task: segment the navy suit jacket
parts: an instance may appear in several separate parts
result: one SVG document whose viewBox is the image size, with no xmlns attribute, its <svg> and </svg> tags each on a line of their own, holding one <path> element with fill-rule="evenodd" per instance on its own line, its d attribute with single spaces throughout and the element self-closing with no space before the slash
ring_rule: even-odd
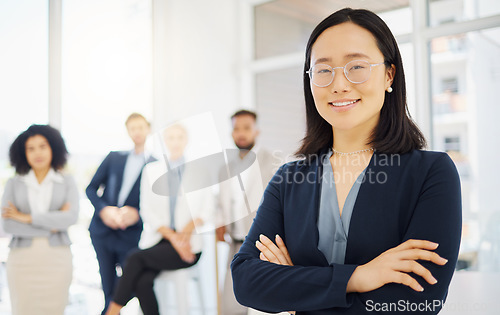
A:
<svg viewBox="0 0 500 315">
<path fill-rule="evenodd" d="M 355 203 L 350 223 L 345 260 L 344 264 L 329 264 L 318 247 L 319 234 L 317 224 L 321 186 L 322 157 L 306 161 L 296 161 L 285 164 L 278 170 L 266 189 L 256 217 L 245 241 L 231 265 L 236 298 L 241 304 L 269 312 L 296 310 L 298 315 L 343 314 L 376 314 L 386 306 L 397 312 L 417 307 L 424 314 L 437 314 L 440 309 L 440 303 L 445 300 L 457 260 L 461 233 L 461 193 L 459 177 L 454 164 L 446 153 L 415 150 L 407 154 L 397 155 L 374 154 L 368 166 Z M 411 274 L 424 288 L 424 292 L 417 292 L 405 285 L 392 283 L 367 293 L 346 293 L 346 287 L 352 273 L 358 265 L 367 263 L 388 249 L 395 247 L 409 239 L 422 239 L 440 243 L 435 251 L 449 261 L 443 267 L 426 261 L 418 261 L 433 274 L 439 283 L 431 285 L 418 276 Z M 260 260 L 255 243 L 261 233 L 274 240 L 276 233 L 283 238 L 295 266 L 283 266 Z"/>
<path fill-rule="evenodd" d="M 141 219 L 135 224 L 124 230 L 114 230 L 105 225 L 99 215 L 100 211 L 107 206 L 116 206 L 118 202 L 118 198 L 122 183 L 125 166 L 129 151 L 112 151 L 105 158 L 97 170 L 86 190 L 87 197 L 88 197 L 95 209 L 89 228 L 92 237 L 98 237 L 103 239 L 110 234 L 114 234 L 122 240 L 138 243 L 143 227 L 143 223 Z M 140 199 L 140 187 L 141 173 L 131 190 L 124 204 L 139 209 Z M 101 186 L 105 186 L 100 197 L 97 192 Z M 155 160 L 154 158 L 150 157 L 147 162 Z"/>
</svg>

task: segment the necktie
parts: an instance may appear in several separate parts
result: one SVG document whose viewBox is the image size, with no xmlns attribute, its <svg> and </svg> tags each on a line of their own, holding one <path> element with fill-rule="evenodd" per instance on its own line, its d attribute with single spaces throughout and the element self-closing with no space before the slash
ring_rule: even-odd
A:
<svg viewBox="0 0 500 315">
<path fill-rule="evenodd" d="M 179 191 L 181 182 L 182 171 L 183 167 L 179 166 L 169 171 L 169 176 L 167 176 L 168 180 L 169 194 L 169 200 L 170 222 L 170 228 L 175 229 L 175 210 Z"/>
</svg>

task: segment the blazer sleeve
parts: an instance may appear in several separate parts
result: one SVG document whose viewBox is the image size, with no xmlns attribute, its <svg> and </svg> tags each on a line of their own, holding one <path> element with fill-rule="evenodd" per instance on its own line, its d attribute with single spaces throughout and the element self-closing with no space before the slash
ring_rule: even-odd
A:
<svg viewBox="0 0 500 315">
<path fill-rule="evenodd" d="M 53 230 L 65 231 L 70 226 L 77 222 L 79 210 L 79 196 L 76 184 L 74 178 L 70 176 L 65 177 L 66 193 L 65 202 L 70 204 L 70 210 L 61 211 L 58 209 L 51 209 L 46 213 L 36 213 L 32 214 L 32 226 Z"/>
<path fill-rule="evenodd" d="M 438 282 L 432 286 L 420 277 L 412 273 L 409 275 L 417 280 L 424 289 L 424 292 L 418 292 L 404 285 L 392 283 L 370 292 L 356 295 L 356 303 L 367 305 L 367 300 L 376 303 L 402 303 L 398 301 L 408 301 L 414 307 L 419 307 L 419 314 L 437 314 L 441 309 L 447 295 L 449 285 L 454 272 L 458 257 L 461 235 L 462 214 L 460 181 L 458 173 L 454 164 L 447 154 L 442 154 L 431 166 L 428 171 L 415 208 L 411 214 L 411 218 L 403 240 L 416 239 L 429 240 L 439 244 L 435 252 L 449 261 L 443 266 L 426 261 L 417 261 L 424 267 L 429 270 Z"/>
<path fill-rule="evenodd" d="M 311 266 L 285 266 L 259 260 L 259 250 L 255 247 L 255 243 L 261 233 L 272 238 L 277 234 L 284 237 L 284 225 L 283 208 L 280 197 L 280 181 L 283 165 L 276 173 L 266 189 L 255 219 L 247 237 L 239 252 L 234 258 L 231 265 L 234 293 L 240 304 L 270 313 L 293 310 L 302 311 L 325 309 L 335 307 L 347 307 L 351 304 L 347 299 L 346 290 L 347 282 L 357 265 L 348 265 L 334 264 L 325 267 Z"/>
<path fill-rule="evenodd" d="M 101 185 L 105 184 L 108 178 L 109 169 L 112 162 L 112 151 L 106 157 L 98 168 L 96 172 L 91 181 L 86 189 L 86 194 L 88 198 L 94 207 L 96 211 L 100 212 L 103 208 L 109 205 L 102 197 L 98 196 L 97 192 Z"/>
<path fill-rule="evenodd" d="M 2 225 L 5 232 L 16 236 L 27 237 L 35 237 L 42 236 L 46 237 L 50 235 L 50 231 L 46 229 L 32 226 L 31 224 L 27 224 L 16 221 L 15 220 L 2 218 Z M 14 203 L 14 179 L 9 179 L 6 185 L 2 199 L 1 206 L 3 208 L 7 206 L 9 201 Z"/>
</svg>

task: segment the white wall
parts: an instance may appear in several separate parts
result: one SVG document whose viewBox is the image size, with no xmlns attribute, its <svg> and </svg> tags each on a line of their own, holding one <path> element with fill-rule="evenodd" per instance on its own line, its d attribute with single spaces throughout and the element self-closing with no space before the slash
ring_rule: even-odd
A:
<svg viewBox="0 0 500 315">
<path fill-rule="evenodd" d="M 160 82 L 156 82 L 154 93 L 164 95 L 156 99 L 154 123 L 156 127 L 163 127 L 171 122 L 205 112 L 212 112 L 224 148 L 232 145 L 230 134 L 230 115 L 239 108 L 238 99 L 238 79 L 237 66 L 239 53 L 238 38 L 238 1 L 228 0 L 213 0 L 209 1 L 199 0 L 168 0 L 162 8 L 162 15 L 165 21 L 164 28 L 164 46 L 160 51 L 165 54 L 154 58 L 165 71 L 165 75 Z"/>
</svg>

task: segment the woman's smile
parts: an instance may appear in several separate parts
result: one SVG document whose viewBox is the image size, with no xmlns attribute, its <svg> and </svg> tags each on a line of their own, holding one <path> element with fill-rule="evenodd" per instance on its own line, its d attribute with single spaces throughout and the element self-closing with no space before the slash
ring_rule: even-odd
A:
<svg viewBox="0 0 500 315">
<path fill-rule="evenodd" d="M 359 104 L 360 100 L 361 99 L 339 99 L 341 100 L 336 100 L 328 103 L 329 105 L 332 109 L 333 110 L 337 112 L 344 112 L 349 110 Z"/>
</svg>

